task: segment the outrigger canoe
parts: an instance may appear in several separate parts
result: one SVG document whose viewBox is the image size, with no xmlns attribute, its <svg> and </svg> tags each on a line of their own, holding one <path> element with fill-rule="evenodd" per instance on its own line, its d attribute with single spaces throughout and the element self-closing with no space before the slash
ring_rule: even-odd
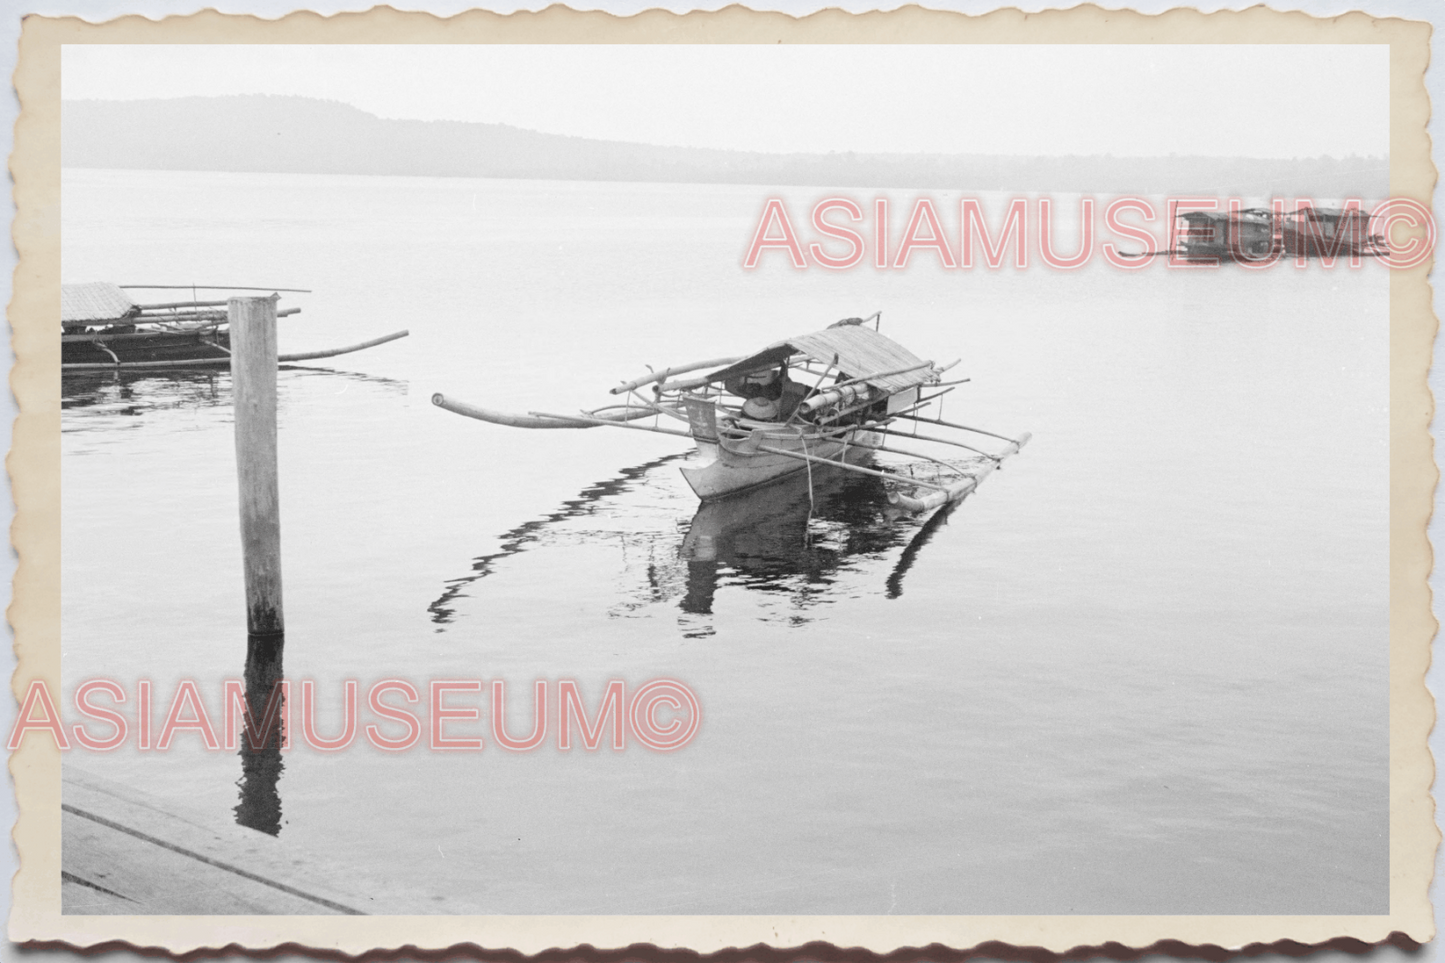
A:
<svg viewBox="0 0 1445 963">
<path fill-rule="evenodd" d="M 836 469 L 881 477 L 890 483 L 889 502 L 910 511 L 930 510 L 964 497 L 1006 459 L 1019 452 L 1031 436 L 1011 437 L 926 415 L 928 407 L 969 379 L 947 382 L 942 378 L 957 362 L 941 366 L 919 357 L 868 325 L 880 315 L 842 320 L 823 330 L 788 338 L 747 356 L 709 359 L 653 372 L 610 389 L 613 395 L 626 395 L 626 401 L 571 415 L 536 412 L 517 414 L 483 408 L 434 393 L 431 401 L 440 408 L 494 424 L 533 429 L 619 427 L 691 438 L 698 451 L 697 464 L 680 469 L 696 495 L 705 502 L 744 492 L 802 472 Z M 920 443 L 963 449 L 976 456 L 965 467 L 911 449 Z M 879 452 L 909 459 L 904 465 L 884 469 L 870 465 Z M 979 436 L 1006 443 L 989 452 L 957 438 Z M 921 425 L 954 435 L 920 435 Z M 661 417 L 682 423 L 687 428 L 661 426 Z"/>
<path fill-rule="evenodd" d="M 199 300 L 193 292 L 191 300 L 140 303 L 132 299 L 125 286 L 102 282 L 61 285 L 61 372 L 127 369 L 187 368 L 230 365 L 229 325 L 226 300 Z M 408 336 L 405 330 L 356 344 L 338 348 L 279 355 L 278 361 L 284 363 L 340 356 Z M 301 313 L 296 307 L 277 310 L 278 318 Z M 213 290 L 253 290 L 242 288 L 209 288 Z"/>
</svg>

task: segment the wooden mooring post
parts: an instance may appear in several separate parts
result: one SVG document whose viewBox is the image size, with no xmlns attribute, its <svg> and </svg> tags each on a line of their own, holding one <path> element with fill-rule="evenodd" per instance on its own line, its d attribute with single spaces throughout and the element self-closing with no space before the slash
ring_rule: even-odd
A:
<svg viewBox="0 0 1445 963">
<path fill-rule="evenodd" d="M 237 466 L 248 634 L 259 637 L 281 637 L 284 633 L 282 595 L 277 448 L 277 297 L 231 297 L 227 303 L 231 349 Z"/>
</svg>

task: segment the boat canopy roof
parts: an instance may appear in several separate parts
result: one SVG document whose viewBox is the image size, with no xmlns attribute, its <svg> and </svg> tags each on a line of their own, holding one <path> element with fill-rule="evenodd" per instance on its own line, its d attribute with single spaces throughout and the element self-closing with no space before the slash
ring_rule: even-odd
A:
<svg viewBox="0 0 1445 963">
<path fill-rule="evenodd" d="M 1192 211 L 1181 212 L 1177 216 L 1181 219 L 1192 222 L 1216 222 L 1227 221 L 1231 219 L 1232 215 L 1225 213 L 1201 211 Z"/>
<path fill-rule="evenodd" d="M 79 284 L 62 284 L 61 289 L 61 322 L 65 326 L 119 322 L 139 313 L 139 308 L 121 288 L 114 284 L 103 282 L 92 282 Z"/>
<path fill-rule="evenodd" d="M 1359 209 L 1351 209 L 1303 207 L 1291 212 L 1285 216 L 1304 218 L 1314 220 L 1332 220 L 1353 217 L 1365 220 L 1372 216 Z"/>
<path fill-rule="evenodd" d="M 932 381 L 935 376 L 934 367 L 887 337 L 855 323 L 832 326 L 819 332 L 794 336 L 710 374 L 706 380 L 712 382 L 728 380 L 772 367 L 796 355 L 802 355 L 814 361 L 826 364 L 835 362 L 840 371 L 890 393 L 901 391 Z"/>
</svg>

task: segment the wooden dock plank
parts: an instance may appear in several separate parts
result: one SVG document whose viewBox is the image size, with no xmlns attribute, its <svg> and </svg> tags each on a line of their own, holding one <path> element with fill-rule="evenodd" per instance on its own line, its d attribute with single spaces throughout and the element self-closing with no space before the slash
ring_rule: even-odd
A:
<svg viewBox="0 0 1445 963">
<path fill-rule="evenodd" d="M 404 892 L 396 884 L 283 840 L 127 787 L 66 765 L 62 775 L 62 912 L 69 914 L 404 914 L 446 912 L 445 905 L 426 895 Z"/>
<path fill-rule="evenodd" d="M 61 891 L 63 913 L 86 915 L 126 915 L 137 911 L 135 902 L 88 881 L 82 880 L 66 872 L 62 872 Z"/>
<path fill-rule="evenodd" d="M 61 905 L 64 913 L 181 914 L 293 914 L 302 915 L 335 914 L 341 911 L 294 895 L 261 881 L 162 846 L 148 838 L 121 831 L 72 810 L 62 811 L 62 870 L 80 885 L 61 895 L 73 898 Z"/>
</svg>

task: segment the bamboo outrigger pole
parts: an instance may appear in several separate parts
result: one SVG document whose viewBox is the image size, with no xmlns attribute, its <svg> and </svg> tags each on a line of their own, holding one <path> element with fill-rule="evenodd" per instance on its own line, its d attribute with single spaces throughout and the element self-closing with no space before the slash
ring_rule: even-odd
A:
<svg viewBox="0 0 1445 963">
<path fill-rule="evenodd" d="M 691 433 L 674 429 L 663 428 L 655 425 L 634 425 L 626 422 L 637 418 L 612 419 L 592 417 L 584 413 L 574 416 L 562 415 L 535 411 L 527 413 L 531 416 L 558 422 L 560 427 L 585 428 L 599 426 L 608 426 L 673 435 L 688 438 L 692 437 Z M 644 417 L 656 415 L 651 411 L 644 411 L 640 413 Z"/>
<path fill-rule="evenodd" d="M 662 433 L 690 436 L 686 433 L 649 426 L 638 426 L 625 423 L 655 416 L 656 412 L 652 410 L 625 406 L 616 406 L 574 416 L 560 415 L 537 412 L 520 415 L 480 407 L 435 393 L 431 399 L 434 405 L 457 414 L 492 423 L 511 427 L 557 429 L 581 429 L 603 426 L 625 427 Z M 617 416 L 600 417 L 600 412 L 619 410 L 623 413 Z"/>
<path fill-rule="evenodd" d="M 742 356 L 714 359 L 683 365 L 670 367 L 630 381 L 610 389 L 609 392 L 614 395 L 625 393 L 654 382 L 661 382 L 672 375 L 685 373 L 703 368 L 721 367 L 740 361 Z"/>
<path fill-rule="evenodd" d="M 403 338 L 409 336 L 409 329 L 397 332 L 360 343 L 340 348 L 317 351 L 292 353 L 277 356 L 281 363 L 332 357 L 358 351 Z"/>
</svg>

